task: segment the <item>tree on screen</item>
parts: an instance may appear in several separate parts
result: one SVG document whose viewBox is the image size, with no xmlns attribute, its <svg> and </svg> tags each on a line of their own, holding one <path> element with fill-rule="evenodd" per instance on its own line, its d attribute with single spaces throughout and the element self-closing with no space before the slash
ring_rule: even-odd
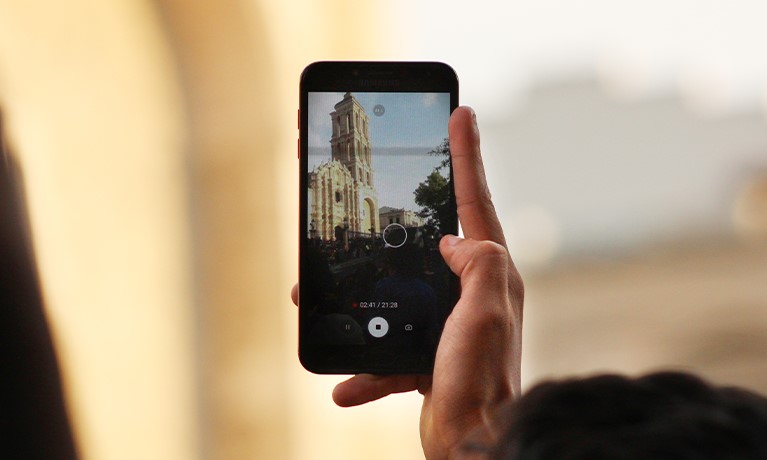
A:
<svg viewBox="0 0 767 460">
<path fill-rule="evenodd" d="M 452 209 L 452 183 L 450 179 L 442 174 L 441 170 L 448 168 L 450 163 L 448 138 L 428 153 L 432 155 L 445 156 L 424 181 L 420 183 L 414 192 L 416 204 L 422 207 L 419 215 L 427 219 L 426 225 L 438 231 L 442 234 L 455 231 L 455 215 Z"/>
</svg>

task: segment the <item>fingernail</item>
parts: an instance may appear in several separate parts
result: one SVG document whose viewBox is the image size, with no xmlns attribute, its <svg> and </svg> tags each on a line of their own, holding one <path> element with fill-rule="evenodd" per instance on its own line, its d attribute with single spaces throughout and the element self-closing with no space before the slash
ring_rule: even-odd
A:
<svg viewBox="0 0 767 460">
<path fill-rule="evenodd" d="M 466 106 L 466 108 L 470 111 L 473 124 L 476 126 L 477 126 L 477 120 L 476 113 L 472 107 Z"/>
<path fill-rule="evenodd" d="M 458 237 L 453 235 L 446 235 L 442 238 L 445 240 L 445 244 L 446 244 L 450 246 L 454 246 L 458 244 L 461 240 L 462 239 Z"/>
</svg>

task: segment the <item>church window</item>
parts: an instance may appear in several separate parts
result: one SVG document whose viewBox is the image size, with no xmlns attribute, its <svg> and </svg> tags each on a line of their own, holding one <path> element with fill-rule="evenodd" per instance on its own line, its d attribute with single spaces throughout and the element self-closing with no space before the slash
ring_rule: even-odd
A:
<svg viewBox="0 0 767 460">
<path fill-rule="evenodd" d="M 346 116 L 346 132 L 350 132 L 351 121 L 351 117 L 348 113 Z"/>
<path fill-rule="evenodd" d="M 342 201 L 342 195 L 340 191 L 338 189 L 335 193 L 335 200 L 337 203 Z"/>
</svg>

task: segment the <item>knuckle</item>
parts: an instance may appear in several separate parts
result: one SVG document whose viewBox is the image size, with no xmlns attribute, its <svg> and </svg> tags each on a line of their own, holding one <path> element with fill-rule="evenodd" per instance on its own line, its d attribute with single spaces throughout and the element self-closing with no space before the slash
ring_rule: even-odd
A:
<svg viewBox="0 0 767 460">
<path fill-rule="evenodd" d="M 503 282 L 507 283 L 509 296 L 512 304 L 518 305 L 522 305 L 524 300 L 525 288 L 523 280 L 513 263 L 506 247 L 500 244 L 490 241 L 479 241 L 475 247 L 473 256 L 475 263 L 493 267 L 493 271 L 486 273 L 485 282 L 497 277 L 498 282 Z"/>
<path fill-rule="evenodd" d="M 457 205 L 459 213 L 464 209 L 473 208 L 479 208 L 486 212 L 490 211 L 495 212 L 495 207 L 492 200 L 492 196 L 486 185 L 472 195 L 459 197 L 457 199 Z"/>
<path fill-rule="evenodd" d="M 478 242 L 475 251 L 475 257 L 484 258 L 500 258 L 507 259 L 510 257 L 507 249 L 502 245 L 492 241 L 487 240 L 483 240 Z"/>
</svg>

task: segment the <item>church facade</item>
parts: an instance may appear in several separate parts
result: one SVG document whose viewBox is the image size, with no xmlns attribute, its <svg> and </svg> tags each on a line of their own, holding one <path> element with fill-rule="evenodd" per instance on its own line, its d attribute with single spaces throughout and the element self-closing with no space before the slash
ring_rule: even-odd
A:
<svg viewBox="0 0 767 460">
<path fill-rule="evenodd" d="M 378 211 L 378 197 L 374 182 L 374 172 L 372 166 L 372 152 L 369 129 L 369 118 L 361 104 L 351 93 L 347 92 L 341 101 L 334 105 L 334 110 L 330 115 L 332 121 L 331 146 L 331 158 L 317 167 L 309 174 L 310 230 L 312 237 L 327 240 L 337 239 L 341 231 L 363 236 L 380 233 L 380 219 Z"/>
</svg>

